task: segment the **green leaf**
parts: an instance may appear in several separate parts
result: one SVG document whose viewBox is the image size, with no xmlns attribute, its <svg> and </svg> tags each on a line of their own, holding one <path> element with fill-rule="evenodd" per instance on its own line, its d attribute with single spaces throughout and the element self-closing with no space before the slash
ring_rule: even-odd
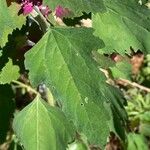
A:
<svg viewBox="0 0 150 150">
<path fill-rule="evenodd" d="M 150 122 L 148 123 L 140 123 L 139 130 L 140 133 L 145 136 L 150 137 L 150 129 L 149 131 L 150 127 Z"/>
<path fill-rule="evenodd" d="M 100 52 L 94 51 L 92 53 L 94 58 L 101 68 L 106 69 L 108 69 L 110 67 L 114 67 L 115 66 L 115 62 L 109 57 L 107 56 L 103 56 L 105 55 L 98 53 Z"/>
<path fill-rule="evenodd" d="M 122 60 L 118 62 L 113 61 L 110 57 L 106 56 L 103 56 L 105 55 L 99 53 L 96 51 L 94 51 L 93 54 L 94 58 L 99 65 L 99 67 L 105 69 L 109 71 L 113 78 L 117 79 L 120 78 L 129 79 L 130 81 L 132 71 L 131 67 L 131 63 L 128 62 L 127 59 Z"/>
<path fill-rule="evenodd" d="M 137 134 L 132 133 L 128 134 L 128 143 L 127 150 L 148 150 L 149 149 L 145 138 L 144 137 L 144 136 Z"/>
<path fill-rule="evenodd" d="M 122 61 L 118 62 L 114 65 L 116 66 L 110 67 L 110 70 L 113 77 L 114 78 L 118 79 L 119 78 L 129 79 L 130 81 L 131 77 L 131 72 L 132 74 L 131 65 L 129 62 L 125 61 Z"/>
<path fill-rule="evenodd" d="M 88 28 L 56 28 L 54 29 L 50 29 L 45 35 L 30 51 L 26 53 L 25 58 L 25 65 L 28 70 L 29 68 L 29 78 L 33 85 L 36 86 L 41 83 L 45 83 L 51 90 L 55 97 L 61 104 L 63 110 L 68 118 L 73 121 L 79 132 L 84 133 L 87 137 L 90 143 L 95 144 L 101 145 L 102 148 L 106 144 L 106 140 L 108 136 L 110 131 L 108 125 L 108 121 L 110 118 L 106 109 L 105 108 L 104 103 L 111 103 L 111 98 L 115 98 L 111 92 L 107 95 L 107 91 L 111 90 L 107 86 L 105 82 L 106 79 L 103 73 L 100 72 L 91 56 L 91 51 L 103 47 L 102 41 L 97 38 L 93 36 L 93 30 Z M 121 113 L 120 106 L 119 108 Z M 111 93 L 112 95 L 109 97 Z"/>
<path fill-rule="evenodd" d="M 33 101 L 20 112 L 16 115 L 13 124 L 13 128 L 22 144 L 23 144 L 24 148 L 28 150 L 56 150 L 64 150 L 67 146 L 67 144 L 73 140 L 74 132 L 74 130 L 61 111 L 57 108 L 52 107 L 50 106 L 38 96 L 33 100 Z"/>
<path fill-rule="evenodd" d="M 94 34 L 102 39 L 106 45 L 102 50 L 104 53 L 108 53 L 117 52 L 121 54 L 130 53 L 130 47 L 131 47 L 136 51 L 140 49 L 144 52 L 149 52 L 150 46 L 150 41 L 149 43 L 150 35 L 150 10 L 149 10 L 144 6 L 139 5 L 137 0 L 131 0 L 133 1 L 125 0 L 105 0 L 104 4 L 108 10 L 104 13 L 98 13 L 94 15 L 93 16 L 93 28 L 95 29 L 95 33 Z"/>
<path fill-rule="evenodd" d="M 5 84 L 9 83 L 13 80 L 17 80 L 19 77 L 20 76 L 19 71 L 19 67 L 15 65 L 12 64 L 12 60 L 10 58 L 9 61 L 6 65 L 2 70 L 0 73 L 0 84 Z"/>
<path fill-rule="evenodd" d="M 9 129 L 10 125 L 10 120 L 12 119 L 14 110 L 14 106 L 13 97 L 14 97 L 13 92 L 10 86 L 8 85 L 0 85 L 0 144 L 4 142 L 6 139 L 7 133 Z"/>
<path fill-rule="evenodd" d="M 82 134 L 81 134 L 79 135 L 78 135 L 77 139 L 72 143 L 68 145 L 68 146 L 67 150 L 90 150 L 88 142 L 86 137 Z"/>
<path fill-rule="evenodd" d="M 0 46 L 3 47 L 4 47 L 8 40 L 8 35 L 12 33 L 14 29 L 19 28 L 19 29 L 21 28 L 24 23 L 25 25 L 26 20 L 24 16 L 23 18 L 23 15 L 19 15 L 18 17 L 18 13 L 20 9 L 20 5 L 13 3 L 15 4 L 12 4 L 8 9 L 6 2 L 7 1 L 1 0 L 0 1 Z"/>
<path fill-rule="evenodd" d="M 69 145 L 67 150 L 91 150 L 81 141 L 74 141 L 76 142 L 72 143 Z"/>
<path fill-rule="evenodd" d="M 87 13 L 91 12 L 96 13 L 94 12 L 104 11 L 105 9 L 104 4 L 103 6 L 103 1 L 101 0 L 102 1 L 98 0 L 87 0 L 89 1 L 85 0 L 68 0 L 70 1 L 66 0 L 44 0 L 44 3 L 48 5 L 49 5 L 49 7 L 53 10 L 55 10 L 56 7 L 59 6 L 59 5 L 69 9 L 70 10 L 75 14 L 73 15 L 81 15 L 83 11 L 84 12 L 88 12 Z"/>
<path fill-rule="evenodd" d="M 150 111 L 145 111 L 144 113 L 140 115 L 140 121 L 139 132 L 145 136 L 150 137 L 150 129 L 149 131 L 150 127 Z M 149 105 L 148 104 L 147 102 L 145 106 Z"/>
</svg>

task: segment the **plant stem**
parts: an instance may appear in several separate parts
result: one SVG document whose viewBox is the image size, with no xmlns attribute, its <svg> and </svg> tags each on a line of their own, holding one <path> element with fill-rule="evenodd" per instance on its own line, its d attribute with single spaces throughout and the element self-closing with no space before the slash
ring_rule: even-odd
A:
<svg viewBox="0 0 150 150">
<path fill-rule="evenodd" d="M 50 25 L 47 21 L 46 19 L 40 11 L 38 7 L 39 6 L 34 6 L 34 10 L 38 13 L 38 15 L 35 19 L 37 20 L 41 27 L 44 33 L 46 33 L 48 29 L 50 26 Z"/>
<path fill-rule="evenodd" d="M 34 89 L 32 87 L 25 84 L 21 82 L 14 80 L 11 82 L 14 83 L 18 85 L 23 88 L 27 89 L 27 91 L 31 91 L 33 93 L 37 95 L 39 95 L 39 93 Z"/>
<path fill-rule="evenodd" d="M 124 79 L 120 78 L 118 81 L 120 85 L 121 84 L 123 85 L 124 83 L 124 87 L 125 85 L 129 85 L 133 87 L 139 88 L 139 89 L 147 92 L 150 93 L 150 89 L 137 83 L 129 81 L 129 80 Z M 122 83 L 121 83 L 121 82 L 122 82 Z"/>
</svg>

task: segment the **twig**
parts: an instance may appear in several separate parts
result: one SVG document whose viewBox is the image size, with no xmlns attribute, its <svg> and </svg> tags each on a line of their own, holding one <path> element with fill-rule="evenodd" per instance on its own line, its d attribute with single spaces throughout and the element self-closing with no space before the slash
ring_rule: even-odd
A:
<svg viewBox="0 0 150 150">
<path fill-rule="evenodd" d="M 46 19 L 40 11 L 38 7 L 36 6 L 34 6 L 34 10 L 38 13 L 39 17 L 39 18 L 40 19 L 36 18 L 39 23 L 40 24 L 42 29 L 45 34 L 50 26 L 50 22 L 49 24 Z"/>
<path fill-rule="evenodd" d="M 125 86 L 130 85 L 130 86 L 138 88 L 142 90 L 142 91 L 146 91 L 146 92 L 150 93 L 150 88 L 148 88 L 139 84 L 135 82 L 132 82 L 126 79 L 118 78 L 120 79 L 118 79 L 115 81 L 121 85 Z M 100 68 L 100 69 L 105 75 L 107 79 L 111 79 L 109 77 L 109 74 L 107 70 L 105 69 Z M 111 84 L 111 81 L 113 81 L 112 78 L 111 80 L 109 80 L 106 82 Z"/>
<path fill-rule="evenodd" d="M 129 81 L 130 80 L 123 79 L 121 78 L 116 81 L 120 83 L 118 84 L 126 85 L 124 86 L 130 85 L 130 86 L 138 88 L 149 93 L 150 93 L 150 89 L 137 83 Z M 121 82 L 122 82 L 122 83 L 121 84 Z"/>
<path fill-rule="evenodd" d="M 37 95 L 39 95 L 39 94 L 36 90 L 29 86 L 21 82 L 14 80 L 11 82 L 14 83 L 18 85 L 23 88 L 27 89 L 27 91 L 31 91 L 33 93 Z"/>
</svg>

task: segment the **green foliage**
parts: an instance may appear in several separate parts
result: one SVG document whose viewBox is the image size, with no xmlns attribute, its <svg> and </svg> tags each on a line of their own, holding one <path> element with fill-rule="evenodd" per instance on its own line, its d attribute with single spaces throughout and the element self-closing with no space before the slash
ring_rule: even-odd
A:
<svg viewBox="0 0 150 150">
<path fill-rule="evenodd" d="M 95 35 L 99 37 L 104 41 L 105 45 L 105 47 L 101 50 L 105 53 L 108 53 L 117 52 L 120 54 L 131 53 L 130 48 L 132 47 L 135 51 L 139 50 L 139 49 L 143 51 L 144 53 L 149 52 L 150 44 L 149 40 L 150 38 L 150 25 L 149 27 L 150 21 L 150 10 L 146 9 L 146 7 L 144 6 L 140 6 L 136 0 L 129 1 L 127 0 L 113 0 L 115 1 L 109 0 L 105 0 L 104 4 L 108 10 L 104 13 L 98 13 L 94 15 L 93 16 L 93 27 L 95 30 Z"/>
<path fill-rule="evenodd" d="M 92 19 L 93 27 L 89 28 L 72 26 L 58 27 L 59 23 L 55 20 L 51 13 L 51 18 L 43 14 L 46 8 L 42 6 L 38 10 L 38 6 L 34 7 L 30 6 L 33 11 L 27 16 L 22 16 L 20 8 L 24 9 L 27 2 L 19 4 L 14 3 L 7 8 L 6 1 L 0 0 L 0 50 L 1 54 L 0 61 L 0 83 L 5 85 L 0 85 L 0 122 L 3 122 L 0 126 L 0 136 L 2 132 L 1 143 L 5 140 L 9 125 L 9 120 L 14 110 L 12 100 L 14 97 L 17 108 L 18 114 L 14 117 L 13 124 L 14 133 L 18 138 L 18 142 L 11 138 L 14 149 L 20 143 L 27 150 L 35 150 L 39 149 L 44 150 L 62 150 L 66 149 L 85 150 L 89 150 L 92 145 L 104 149 L 111 131 L 118 136 L 122 143 L 126 140 L 125 131 L 127 116 L 124 106 L 125 102 L 124 98 L 120 90 L 105 82 L 107 79 L 100 68 L 106 69 L 112 74 L 113 78 L 130 78 L 131 67 L 128 62 L 124 60 L 119 62 L 112 61 L 111 54 L 119 54 L 125 56 L 125 53 L 131 54 L 131 50 L 138 51 L 149 52 L 150 46 L 150 33 L 150 20 L 149 11 L 144 5 L 140 5 L 137 0 L 87 0 L 89 1 L 81 0 L 54 0 L 43 0 L 43 3 L 48 5 L 54 13 L 55 8 L 60 5 L 70 10 L 72 16 L 78 17 L 80 23 L 80 16 L 83 12 L 92 14 Z M 138 124 L 140 133 L 146 136 L 149 136 L 150 119 L 149 118 L 150 113 L 149 107 L 150 101 L 148 96 L 143 100 L 143 96 L 136 91 L 134 95 L 135 101 L 131 100 L 126 108 L 130 120 L 136 124 L 133 128 Z M 137 148 L 147 150 L 147 145 L 144 144 L 144 140 L 142 135 L 128 134 L 128 150 Z M 143 73 L 149 75 L 149 63 L 147 69 L 143 69 Z M 13 95 L 11 89 L 12 81 L 13 79 L 13 89 L 16 95 Z M 55 102 L 51 101 L 54 96 Z M 6 120 L 2 118 L 6 115 Z M 80 138 L 82 134 L 84 139 Z M 145 4 L 147 2 L 141 1 Z"/>
<path fill-rule="evenodd" d="M 150 79 L 150 55 L 148 55 L 150 54 L 146 55 L 144 60 L 143 65 L 141 69 L 139 74 L 138 75 L 135 79 L 138 83 L 143 84 L 149 87 Z"/>
<path fill-rule="evenodd" d="M 112 77 L 112 78 L 116 79 L 120 78 L 129 79 L 130 81 L 132 69 L 131 67 L 131 63 L 128 62 L 127 59 L 121 60 L 117 62 L 114 61 L 114 60 L 107 56 L 105 56 L 96 51 L 91 52 L 93 53 L 93 56 L 95 60 L 96 60 L 100 68 L 105 69 L 109 72 Z M 120 55 L 117 57 L 121 57 Z"/>
<path fill-rule="evenodd" d="M 127 150 L 148 150 L 149 149 L 147 143 L 146 145 L 146 141 L 145 138 L 141 135 L 136 134 L 132 133 L 131 133 L 129 134 L 128 135 L 128 145 Z"/>
<path fill-rule="evenodd" d="M 70 123 L 67 120 L 61 111 L 57 108 L 51 107 L 38 96 L 33 100 L 33 102 L 23 109 L 20 113 L 16 115 L 14 120 L 13 125 L 14 130 L 25 149 L 30 150 L 36 150 L 38 149 L 43 150 L 47 150 L 51 149 L 56 150 L 64 150 L 69 142 L 73 141 L 74 134 L 74 130 Z"/>
<path fill-rule="evenodd" d="M 130 128 L 133 130 L 138 127 L 139 129 L 139 133 L 145 136 L 150 137 L 150 131 L 149 133 L 150 123 L 150 94 L 148 93 L 143 92 L 135 88 L 133 89 L 129 89 L 126 94 L 128 95 L 128 106 L 126 108 L 129 118 L 130 124 Z M 142 69 L 144 69 L 143 67 Z"/>
<path fill-rule="evenodd" d="M 17 80 L 18 79 L 20 75 L 19 74 L 19 67 L 12 64 L 12 60 L 10 59 L 8 63 L 6 65 L 2 70 L 0 73 L 0 84 L 5 84 L 9 83 L 7 84 L 11 83 L 12 80 Z"/>
<path fill-rule="evenodd" d="M 83 11 L 84 12 L 88 12 L 87 13 L 92 12 L 96 12 L 103 11 L 101 12 L 105 11 L 105 6 L 104 8 L 103 1 L 101 0 L 102 1 L 96 0 L 87 0 L 89 1 L 83 0 L 85 1 L 81 0 L 75 0 L 77 1 L 71 0 L 54 0 L 56 1 L 50 0 L 44 0 L 44 3 L 48 5 L 49 5 L 52 10 L 55 10 L 56 7 L 59 6 L 59 5 L 69 9 L 71 11 L 77 16 L 77 15 L 81 15 Z"/>
<path fill-rule="evenodd" d="M 92 143 L 104 145 L 106 141 L 109 130 L 107 122 L 110 118 L 106 116 L 107 112 L 105 109 L 103 104 L 105 100 L 103 95 L 99 91 L 99 82 L 106 78 L 101 74 L 102 78 L 99 78 L 99 72 L 94 65 L 90 56 L 90 52 L 92 49 L 96 49 L 102 45 L 100 40 L 92 36 L 92 29 L 83 29 L 77 28 L 75 29 L 57 28 L 54 29 L 50 29 L 46 34 L 34 48 L 26 54 L 26 60 L 25 62 L 26 68 L 30 70 L 29 77 L 35 87 L 40 83 L 45 82 L 52 90 L 52 88 L 56 90 L 57 94 L 56 96 L 61 100 L 62 108 L 68 118 L 73 121 L 76 126 L 78 131 L 86 134 L 90 142 Z M 94 116 L 101 116 L 101 120 Z M 31 61 L 34 59 L 34 62 Z M 88 44 L 90 41 L 90 45 Z M 102 118 L 103 122 L 101 122 Z M 38 74 L 35 73 L 38 72 Z"/>
<path fill-rule="evenodd" d="M 18 28 L 20 29 L 25 22 L 26 20 L 24 16 L 23 18 L 23 15 L 18 16 L 18 12 L 20 8 L 20 6 L 16 4 L 11 5 L 9 8 L 7 8 L 6 1 L 2 0 L 0 0 L 0 46 L 3 47 L 4 47 L 6 43 L 8 40 L 8 35 L 12 33 L 14 29 Z"/>
<path fill-rule="evenodd" d="M 118 61 L 114 67 L 110 67 L 110 70 L 113 77 L 118 79 L 119 78 L 129 79 L 130 81 L 131 75 L 131 64 L 129 62 L 125 61 L 120 61 L 119 63 Z"/>
</svg>

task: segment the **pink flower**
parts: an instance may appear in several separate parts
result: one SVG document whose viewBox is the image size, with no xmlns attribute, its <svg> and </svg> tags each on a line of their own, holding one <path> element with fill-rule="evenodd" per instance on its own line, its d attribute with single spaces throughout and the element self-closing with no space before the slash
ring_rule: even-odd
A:
<svg viewBox="0 0 150 150">
<path fill-rule="evenodd" d="M 34 6 L 38 6 L 39 8 L 39 9 L 44 16 L 48 16 L 51 12 L 51 11 L 48 6 L 43 6 L 42 4 L 42 0 L 21 0 L 22 11 L 24 15 L 26 15 L 32 12 Z"/>
<path fill-rule="evenodd" d="M 50 10 L 48 6 L 44 6 L 42 5 L 38 7 L 40 8 L 39 9 L 44 16 L 48 16 L 52 11 Z"/>
<path fill-rule="evenodd" d="M 67 16 L 67 14 L 68 16 L 70 12 L 68 8 L 64 8 L 61 6 L 57 6 L 55 12 L 56 17 L 62 18 Z"/>
<path fill-rule="evenodd" d="M 29 3 L 25 4 L 22 6 L 24 16 L 25 15 L 26 15 L 32 12 L 33 8 L 33 4 L 32 3 Z"/>
</svg>

